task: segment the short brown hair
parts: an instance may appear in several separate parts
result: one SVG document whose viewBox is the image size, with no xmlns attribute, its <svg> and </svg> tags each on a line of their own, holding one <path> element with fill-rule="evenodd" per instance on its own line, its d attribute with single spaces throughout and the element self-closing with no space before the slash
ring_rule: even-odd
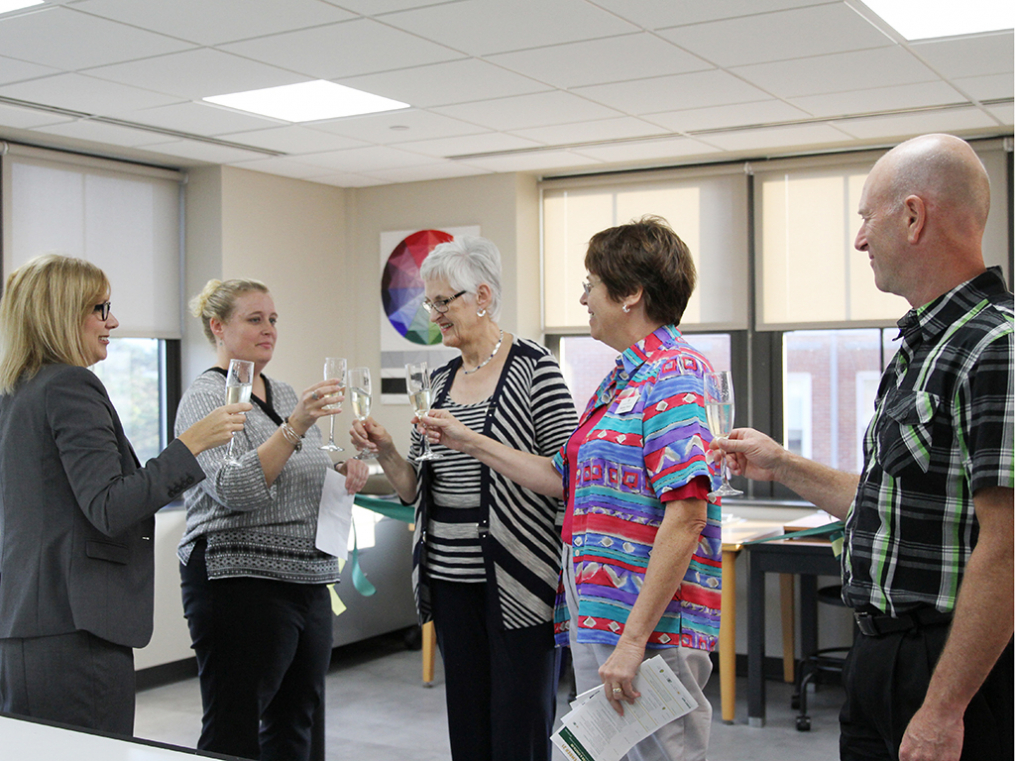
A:
<svg viewBox="0 0 1015 761">
<path fill-rule="evenodd" d="M 662 217 L 646 216 L 637 221 L 604 230 L 593 236 L 589 243 L 584 265 L 587 270 L 598 277 L 606 287 L 609 297 L 617 302 L 641 289 L 647 317 L 665 324 L 678 325 L 696 285 L 696 270 L 689 249 Z"/>
<path fill-rule="evenodd" d="M 61 363 L 85 367 L 90 364 L 82 339 L 82 326 L 97 304 L 105 300 L 110 289 L 109 281 L 101 269 L 88 261 L 57 254 L 47 254 L 30 260 L 16 270 L 8 278 L 0 306 L 0 393 L 11 393 L 19 381 L 33 377 L 43 365 Z"/>
</svg>

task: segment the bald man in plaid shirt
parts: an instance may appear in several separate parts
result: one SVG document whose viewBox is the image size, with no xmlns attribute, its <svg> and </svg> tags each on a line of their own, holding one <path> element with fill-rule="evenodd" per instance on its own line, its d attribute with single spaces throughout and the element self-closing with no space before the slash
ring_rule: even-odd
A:
<svg viewBox="0 0 1015 761">
<path fill-rule="evenodd" d="M 716 439 L 712 448 L 726 453 L 733 471 L 754 479 L 778 481 L 844 521 L 843 600 L 853 608 L 860 632 L 843 673 L 847 696 L 841 715 L 841 759 L 976 760 L 1012 758 L 1013 519 L 1015 384 L 1012 361 L 1013 301 L 998 268 L 986 269 L 980 247 L 989 208 L 989 184 L 983 165 L 967 143 L 949 135 L 927 135 L 905 142 L 880 158 L 867 178 L 860 202 L 861 225 L 854 247 L 868 254 L 878 289 L 904 296 L 914 308 L 899 322 L 901 346 L 881 380 L 875 414 L 864 439 L 864 468 L 859 477 L 820 465 L 788 452 L 768 437 L 751 429 L 736 429 L 728 440 Z"/>
</svg>

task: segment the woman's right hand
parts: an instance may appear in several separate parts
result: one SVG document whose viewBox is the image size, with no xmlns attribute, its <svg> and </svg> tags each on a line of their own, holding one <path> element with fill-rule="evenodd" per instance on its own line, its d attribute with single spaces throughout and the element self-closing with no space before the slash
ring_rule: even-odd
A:
<svg viewBox="0 0 1015 761">
<path fill-rule="evenodd" d="M 464 452 L 470 437 L 476 433 L 459 421 L 453 414 L 443 409 L 432 409 L 421 420 L 413 419 L 414 423 L 419 423 L 425 427 L 423 433 L 428 439 L 431 445 L 440 444 L 455 451 Z"/>
<path fill-rule="evenodd" d="M 244 413 L 252 409 L 252 405 L 246 401 L 219 407 L 181 433 L 178 438 L 195 456 L 203 451 L 226 444 L 232 439 L 233 434 L 243 430 L 245 419 Z"/>
<path fill-rule="evenodd" d="M 370 451 L 375 455 L 394 446 L 392 437 L 386 429 L 371 417 L 367 417 L 364 421 L 354 420 L 349 433 L 352 443 L 357 449 Z"/>
</svg>

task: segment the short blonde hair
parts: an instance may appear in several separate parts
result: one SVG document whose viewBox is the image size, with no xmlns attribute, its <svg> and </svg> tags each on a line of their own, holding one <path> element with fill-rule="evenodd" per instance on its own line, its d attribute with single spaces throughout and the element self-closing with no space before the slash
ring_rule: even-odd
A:
<svg viewBox="0 0 1015 761">
<path fill-rule="evenodd" d="M 235 308 L 237 298 L 247 293 L 254 291 L 269 293 L 267 286 L 258 280 L 250 279 L 232 279 L 225 281 L 213 279 L 208 281 L 200 293 L 191 299 L 189 306 L 192 315 L 200 319 L 206 336 L 212 346 L 216 346 L 216 339 L 210 327 L 210 319 L 215 318 L 224 323 L 230 319 Z"/>
<path fill-rule="evenodd" d="M 11 393 L 20 380 L 32 378 L 43 365 L 61 363 L 85 367 L 91 364 L 83 343 L 82 328 L 85 320 L 94 310 L 95 306 L 105 300 L 110 290 L 109 280 L 101 269 L 86 260 L 55 254 L 47 254 L 30 260 L 10 275 L 0 304 L 0 393 Z"/>
</svg>

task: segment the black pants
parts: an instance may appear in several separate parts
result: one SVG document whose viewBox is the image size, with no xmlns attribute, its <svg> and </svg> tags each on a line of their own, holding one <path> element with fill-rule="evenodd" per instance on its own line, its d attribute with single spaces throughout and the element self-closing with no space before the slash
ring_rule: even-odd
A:
<svg viewBox="0 0 1015 761">
<path fill-rule="evenodd" d="M 556 684 L 555 655 L 551 623 L 512 630 L 502 629 L 494 585 L 450 582 L 431 580 L 431 602 L 436 634 L 444 665 L 450 741 L 453 760 L 458 761 L 548 761 L 550 757 L 550 735 L 554 718 Z"/>
<path fill-rule="evenodd" d="M 130 647 L 113 644 L 84 630 L 65 634 L 40 637 L 0 639 L 0 710 L 11 713 L 129 736 L 133 734 L 135 706 L 135 679 L 133 651 Z"/>
<path fill-rule="evenodd" d="M 878 637 L 858 635 L 846 663 L 844 674 L 846 701 L 841 713 L 840 758 L 844 761 L 857 761 L 871 759 L 897 760 L 899 748 L 910 720 L 923 703 L 932 673 L 943 648 L 949 629 L 945 623 Z M 1010 641 L 992 671 L 968 706 L 964 716 L 964 741 L 961 761 L 985 761 L 1013 758 L 1012 714 L 1013 650 Z"/>
<path fill-rule="evenodd" d="M 314 711 L 324 698 L 324 685 L 332 648 L 332 615 L 327 587 L 244 577 L 207 580 L 203 543 L 199 543 L 186 566 L 181 565 L 183 603 L 198 664 L 203 706 L 202 732 L 197 748 L 262 761 L 305 761 L 309 758 Z"/>
</svg>

